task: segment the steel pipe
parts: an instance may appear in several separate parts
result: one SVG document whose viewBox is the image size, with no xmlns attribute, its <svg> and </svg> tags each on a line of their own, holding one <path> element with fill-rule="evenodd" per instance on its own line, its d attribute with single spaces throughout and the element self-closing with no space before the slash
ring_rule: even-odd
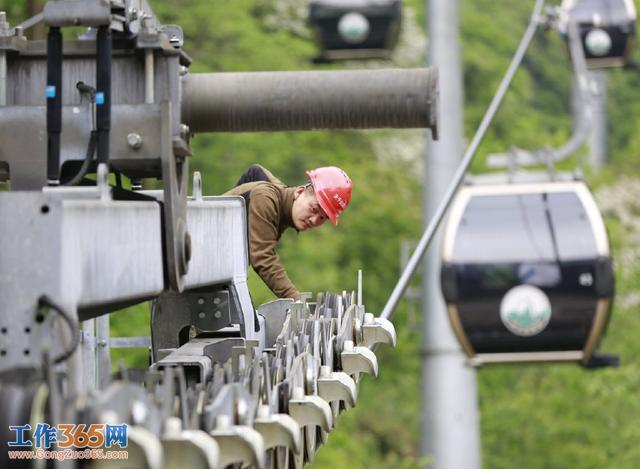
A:
<svg viewBox="0 0 640 469">
<path fill-rule="evenodd" d="M 215 132 L 274 131 L 328 129 L 396 128 L 429 128 L 437 139 L 438 86 L 437 68 L 418 69 L 278 72 L 227 73 L 190 74 L 183 77 L 182 119 L 193 132 Z"/>
</svg>

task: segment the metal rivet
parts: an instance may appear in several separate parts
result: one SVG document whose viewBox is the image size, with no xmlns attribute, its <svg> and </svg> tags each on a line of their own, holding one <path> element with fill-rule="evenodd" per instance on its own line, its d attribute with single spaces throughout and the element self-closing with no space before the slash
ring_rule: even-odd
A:
<svg viewBox="0 0 640 469">
<path fill-rule="evenodd" d="M 221 311 L 217 310 L 216 310 L 214 314 L 214 316 L 216 319 L 220 319 L 222 316 L 222 315 Z"/>
</svg>

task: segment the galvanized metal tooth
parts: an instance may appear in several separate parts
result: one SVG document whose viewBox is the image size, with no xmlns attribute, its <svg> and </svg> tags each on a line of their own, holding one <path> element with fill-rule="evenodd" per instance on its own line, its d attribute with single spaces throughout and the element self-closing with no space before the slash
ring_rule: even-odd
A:
<svg viewBox="0 0 640 469">
<path fill-rule="evenodd" d="M 219 415 L 216 421 L 216 428 L 209 433 L 216 441 L 220 449 L 220 467 L 225 467 L 230 464 L 239 463 L 245 465 L 250 465 L 259 469 L 265 469 L 265 450 L 264 441 L 260 433 L 250 426 L 242 425 L 231 425 L 229 417 L 225 415 Z"/>
<path fill-rule="evenodd" d="M 164 467 L 167 469 L 179 467 L 186 467 L 196 469 L 215 469 L 220 467 L 220 450 L 218 445 L 214 439 L 204 431 L 198 430 L 182 430 L 181 420 L 175 417 L 171 417 L 165 421 L 165 432 L 161 439 L 164 455 Z"/>
<path fill-rule="evenodd" d="M 286 447 L 295 454 L 300 454 L 302 450 L 302 445 L 300 437 L 300 427 L 296 421 L 290 416 L 286 414 L 270 414 L 268 406 L 262 404 L 258 409 L 258 414 L 254 422 L 254 427 L 263 437 L 265 449 L 270 449 L 279 446 Z"/>
<path fill-rule="evenodd" d="M 295 387 L 292 392 L 292 397 L 289 401 L 289 413 L 300 427 L 311 425 L 318 426 L 327 432 L 331 431 L 333 423 L 333 418 L 330 406 L 326 401 L 318 396 L 312 395 L 305 395 L 304 390 L 300 387 Z"/>
<path fill-rule="evenodd" d="M 341 361 L 343 371 L 351 375 L 356 375 L 359 373 L 365 373 L 377 377 L 378 373 L 378 364 L 376 356 L 368 347 L 355 347 L 352 341 L 344 341 L 343 350 L 341 354 Z"/>
<path fill-rule="evenodd" d="M 350 408 L 355 406 L 357 398 L 357 389 L 355 381 L 345 372 L 332 372 L 330 367 L 326 366 L 321 366 L 320 377 L 317 381 L 318 389 L 318 395 L 327 402 L 339 401 L 344 402 L 345 408 Z"/>
<path fill-rule="evenodd" d="M 228 360 L 224 363 L 214 361 L 208 347 L 215 339 L 195 339 L 156 364 L 164 376 L 151 391 L 164 403 L 160 407 L 146 399 L 148 391 L 138 387 L 137 400 L 161 418 L 132 420 L 133 438 L 130 448 L 135 467 L 165 468 L 181 466 L 203 468 L 224 467 L 230 464 L 274 469 L 301 468 L 313 461 L 315 453 L 328 439 L 328 435 L 335 425 L 340 412 L 356 405 L 358 394 L 357 383 L 361 372 L 377 376 L 379 363 L 371 348 L 380 343 L 395 345 L 396 339 L 395 329 L 389 322 L 364 312 L 364 306 L 350 304 L 348 295 L 327 294 L 313 308 L 302 302 L 290 303 L 291 307 L 283 312 L 279 304 L 281 316 L 272 320 L 273 347 L 261 350 L 252 340 L 228 347 Z M 181 366 L 199 367 L 200 384 L 186 380 Z M 113 409 L 119 416 L 130 406 L 117 399 L 120 404 Z M 183 430 L 182 422 L 193 428 L 200 427 L 204 430 Z M 282 330 L 276 333 L 277 324 L 282 324 Z M 107 393 L 113 395 L 117 385 Z M 164 421 L 164 433 L 159 431 Z"/>
<path fill-rule="evenodd" d="M 395 328 L 389 320 L 380 317 L 378 318 L 374 317 L 372 313 L 366 313 L 364 316 L 364 323 L 362 326 L 362 332 L 363 338 L 362 342 L 356 345 L 370 348 L 376 344 L 385 344 L 395 348 L 397 338 Z"/>
<path fill-rule="evenodd" d="M 128 456 L 128 460 L 118 460 L 98 459 L 92 460 L 92 469 L 100 469 L 132 468 L 151 469 L 163 469 L 163 447 L 159 439 L 155 434 L 143 427 L 137 426 L 129 426 L 127 429 L 127 445 L 126 449 Z"/>
</svg>

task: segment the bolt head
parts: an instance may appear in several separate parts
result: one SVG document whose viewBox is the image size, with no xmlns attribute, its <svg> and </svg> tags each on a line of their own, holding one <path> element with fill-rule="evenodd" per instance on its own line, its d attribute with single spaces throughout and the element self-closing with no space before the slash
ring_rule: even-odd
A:
<svg viewBox="0 0 640 469">
<path fill-rule="evenodd" d="M 131 148 L 138 150 L 142 145 L 143 143 L 142 137 L 137 133 L 129 133 L 127 136 L 127 142 Z"/>
</svg>

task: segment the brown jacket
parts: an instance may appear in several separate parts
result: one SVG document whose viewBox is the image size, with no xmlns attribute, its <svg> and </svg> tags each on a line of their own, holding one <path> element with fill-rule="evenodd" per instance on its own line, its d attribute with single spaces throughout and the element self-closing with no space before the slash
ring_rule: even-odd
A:
<svg viewBox="0 0 640 469">
<path fill-rule="evenodd" d="M 247 207 L 248 232 L 249 244 L 249 260 L 253 268 L 275 295 L 281 298 L 291 298 L 298 299 L 300 294 L 291 281 L 281 263 L 275 248 L 278 241 L 285 230 L 291 227 L 295 228 L 291 217 L 295 187 L 289 187 L 269 181 L 260 181 L 243 183 L 227 192 L 226 195 L 240 195 L 244 197 Z"/>
</svg>

